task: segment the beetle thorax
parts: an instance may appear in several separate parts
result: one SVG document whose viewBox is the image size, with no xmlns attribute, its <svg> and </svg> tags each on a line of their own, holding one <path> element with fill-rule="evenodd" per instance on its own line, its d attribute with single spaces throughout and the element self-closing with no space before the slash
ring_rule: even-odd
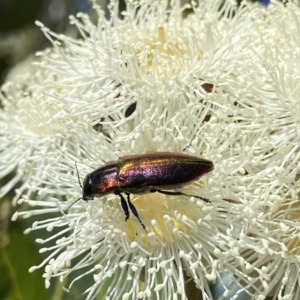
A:
<svg viewBox="0 0 300 300">
<path fill-rule="evenodd" d="M 92 200 L 96 196 L 102 196 L 110 193 L 114 193 L 118 188 L 118 168 L 117 164 L 113 163 L 108 163 L 102 167 L 97 169 L 91 173 L 87 175 L 84 181 L 83 190 L 83 200 Z"/>
</svg>

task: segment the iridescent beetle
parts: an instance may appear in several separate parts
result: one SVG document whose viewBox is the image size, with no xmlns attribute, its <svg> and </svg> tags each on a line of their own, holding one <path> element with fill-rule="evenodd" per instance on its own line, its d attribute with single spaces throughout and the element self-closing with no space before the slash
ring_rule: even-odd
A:
<svg viewBox="0 0 300 300">
<path fill-rule="evenodd" d="M 140 218 L 136 209 L 130 200 L 130 194 L 137 194 L 158 192 L 167 195 L 181 195 L 198 198 L 206 202 L 210 202 L 209 200 L 200 196 L 186 194 L 179 191 L 169 191 L 167 190 L 177 189 L 194 181 L 206 173 L 210 172 L 214 167 L 213 163 L 209 160 L 181 153 L 165 152 L 157 152 L 153 153 L 120 157 L 118 161 L 110 161 L 103 166 L 86 175 L 82 185 L 83 196 L 75 201 L 72 205 L 81 199 L 86 201 L 93 200 L 95 196 L 100 197 L 112 193 L 117 194 L 120 198 L 122 208 L 125 214 L 125 222 L 130 217 L 128 206 L 146 231 L 145 227 Z M 127 202 L 122 194 L 125 193 L 127 197 Z"/>
</svg>

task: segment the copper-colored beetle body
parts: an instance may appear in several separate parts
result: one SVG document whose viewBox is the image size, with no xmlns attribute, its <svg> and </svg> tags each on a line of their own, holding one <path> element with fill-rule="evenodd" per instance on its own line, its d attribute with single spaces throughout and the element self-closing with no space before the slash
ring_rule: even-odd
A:
<svg viewBox="0 0 300 300">
<path fill-rule="evenodd" d="M 121 199 L 121 204 L 126 216 L 126 221 L 129 217 L 129 211 L 125 199 L 121 193 L 127 194 L 127 201 L 130 208 L 133 213 L 139 220 L 144 228 L 145 228 L 139 217 L 137 212 L 130 200 L 129 195 L 143 193 L 158 192 L 169 195 L 178 195 L 193 196 L 201 199 L 207 202 L 211 202 L 207 199 L 199 196 L 189 195 L 179 192 L 172 192 L 167 190 L 177 189 L 194 181 L 206 173 L 210 172 L 214 167 L 212 162 L 206 159 L 181 153 L 165 152 L 157 152 L 147 154 L 135 155 L 120 157 L 118 161 L 108 162 L 103 166 L 86 175 L 83 184 L 83 200 L 93 200 L 95 196 L 102 196 L 112 193 L 119 195 Z"/>
</svg>

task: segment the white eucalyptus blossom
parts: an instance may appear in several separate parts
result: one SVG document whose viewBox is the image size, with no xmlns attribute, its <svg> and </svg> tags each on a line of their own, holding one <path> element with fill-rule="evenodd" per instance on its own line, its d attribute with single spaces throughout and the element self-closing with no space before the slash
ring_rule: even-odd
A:
<svg viewBox="0 0 300 300">
<path fill-rule="evenodd" d="M 283 5 L 276 2 L 266 8 L 248 3 L 238 6 L 231 1 L 200 1 L 199 5 L 181 6 L 178 1 L 127 1 L 126 11 L 118 12 L 118 2 L 112 1 L 109 6 L 110 18 L 94 3 L 99 18 L 94 25 L 86 14 L 69 17 L 80 33 L 79 40 L 53 32 L 37 22 L 54 47 L 40 53 L 31 73 L 2 87 L 3 110 L 0 114 L 0 178 L 15 171 L 13 179 L 0 189 L 2 196 L 19 183 L 15 200 L 32 208 L 15 213 L 13 219 L 20 217 L 43 216 L 43 220 L 35 222 L 27 231 L 55 231 L 51 237 L 36 239 L 48 256 L 41 264 L 30 269 L 45 267 L 44 275 L 47 288 L 54 276 L 63 279 L 78 269 L 82 273 L 68 286 L 69 290 L 83 277 L 92 275 L 93 280 L 84 292 L 88 300 L 101 296 L 106 299 L 187 299 L 191 291 L 187 284 L 191 280 L 195 289 L 201 292 L 203 299 L 213 299 L 209 285 L 219 280 L 222 285 L 221 271 L 232 275 L 232 285 L 224 289 L 225 298 L 237 283 L 255 299 L 263 299 L 268 296 L 295 299 L 299 298 L 299 197 L 300 193 L 299 174 L 300 121 L 299 98 L 299 39 L 300 9 L 294 4 Z M 77 199 L 83 194 L 80 185 L 84 176 L 105 163 L 126 155 L 163 151 L 180 152 L 184 150 L 188 153 L 213 160 L 215 169 L 183 189 L 186 193 L 211 199 L 209 204 L 194 197 L 170 196 L 154 193 L 131 195 L 132 201 L 147 231 L 133 215 L 126 223 L 119 196 L 112 194 L 86 202 Z M 75 163 L 81 179 L 78 184 Z M 185 16 L 188 7 L 192 13 Z"/>
<path fill-rule="evenodd" d="M 253 237 L 253 240 L 261 239 L 265 245 L 260 249 L 254 249 L 250 252 L 248 244 L 245 248 L 249 254 L 241 260 L 241 267 L 247 267 L 249 272 L 254 272 L 253 265 L 261 270 L 260 276 L 263 280 L 256 286 L 257 290 L 256 295 L 257 299 L 263 299 L 267 296 L 273 299 L 298 299 L 300 295 L 299 280 L 300 256 L 299 223 L 300 167 L 300 141 L 299 137 L 300 127 L 300 91 L 299 78 L 300 64 L 299 60 L 300 42 L 299 38 L 300 28 L 300 8 L 292 3 L 284 5 L 275 1 L 265 12 L 260 12 L 263 19 L 258 22 L 252 30 L 262 32 L 265 39 L 254 49 L 258 59 L 255 63 L 255 72 L 245 74 L 243 82 L 251 82 L 247 89 L 247 94 L 239 94 L 243 99 L 245 105 L 256 110 L 251 126 L 257 131 L 257 139 L 247 146 L 247 157 L 253 161 L 247 168 L 243 168 L 247 174 L 243 179 L 251 204 L 245 202 L 244 212 L 239 216 L 235 216 L 231 222 L 235 224 L 246 221 L 249 225 L 246 234 Z M 232 231 L 236 237 L 241 234 L 240 229 Z M 249 257 L 252 257 L 252 265 L 249 269 Z M 237 84 L 244 85 L 239 79 Z"/>
</svg>

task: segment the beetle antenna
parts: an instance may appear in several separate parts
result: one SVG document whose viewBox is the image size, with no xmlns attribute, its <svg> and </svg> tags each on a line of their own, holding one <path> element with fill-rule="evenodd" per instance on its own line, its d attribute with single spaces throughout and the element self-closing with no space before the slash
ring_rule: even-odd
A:
<svg viewBox="0 0 300 300">
<path fill-rule="evenodd" d="M 83 189 L 83 187 L 81 183 L 78 170 L 76 160 L 75 162 L 75 167 L 77 172 L 78 182 L 81 188 Z"/>
<path fill-rule="evenodd" d="M 77 202 L 83 198 L 81 197 L 77 199 L 66 208 L 68 209 L 63 210 L 63 213 L 66 214 L 71 207 Z"/>
<path fill-rule="evenodd" d="M 183 152 L 188 149 L 188 148 L 192 146 L 191 142 L 183 148 L 182 152 Z"/>
</svg>

